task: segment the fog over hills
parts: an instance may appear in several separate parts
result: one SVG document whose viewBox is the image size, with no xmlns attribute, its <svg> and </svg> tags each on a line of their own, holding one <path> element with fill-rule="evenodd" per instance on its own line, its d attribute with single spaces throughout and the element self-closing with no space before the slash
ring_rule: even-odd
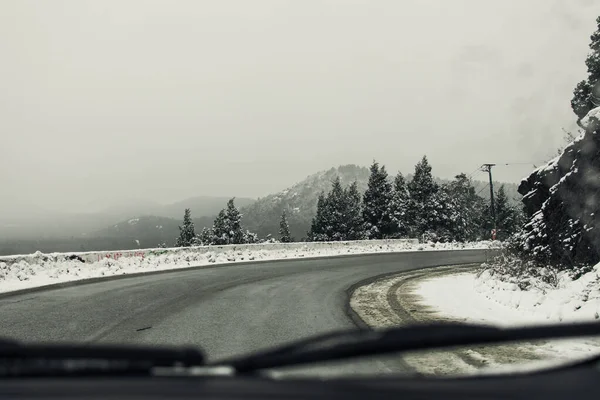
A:
<svg viewBox="0 0 600 400">
<path fill-rule="evenodd" d="M 210 227 L 217 213 L 225 207 L 229 197 L 219 196 L 196 196 L 168 204 L 162 204 L 149 199 L 125 199 L 98 212 L 82 213 L 60 213 L 32 206 L 30 215 L 5 215 L 0 218 L 0 254 L 30 253 L 39 250 L 44 252 L 61 251 L 83 251 L 154 247 L 163 244 L 171 246 L 178 234 L 178 228 L 186 208 L 191 208 L 197 233 L 204 227 Z M 318 195 L 322 192 L 328 192 L 335 177 L 339 176 L 344 187 L 356 181 L 360 192 L 365 191 L 369 177 L 369 169 L 364 166 L 348 164 L 315 173 L 283 190 L 257 199 L 241 197 L 235 199 L 235 203 L 242 213 L 244 227 L 264 238 L 269 236 L 278 237 L 280 214 L 286 210 L 292 235 L 299 241 L 305 237 L 315 212 Z M 487 181 L 473 180 L 473 184 L 480 196 L 489 200 L 489 190 Z M 516 184 L 504 183 L 509 198 L 516 202 L 520 201 Z M 436 179 L 441 185 L 449 180 Z M 396 171 L 389 171 L 391 180 Z M 407 173 L 406 177 L 409 181 L 412 176 Z"/>
</svg>

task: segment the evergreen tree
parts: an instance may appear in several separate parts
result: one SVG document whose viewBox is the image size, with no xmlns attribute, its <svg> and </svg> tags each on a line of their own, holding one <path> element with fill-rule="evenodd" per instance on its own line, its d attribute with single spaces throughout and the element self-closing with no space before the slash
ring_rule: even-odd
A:
<svg viewBox="0 0 600 400">
<path fill-rule="evenodd" d="M 391 185 L 388 181 L 388 176 L 384 165 L 380 168 L 378 163 L 374 161 L 370 169 L 370 175 L 367 188 L 363 197 L 363 217 L 367 234 L 370 239 L 379 239 L 392 236 L 394 230 L 394 226 L 390 212 L 390 205 L 392 198 L 392 189 Z"/>
<path fill-rule="evenodd" d="M 257 243 L 259 242 L 258 235 L 255 233 L 251 232 L 248 230 L 246 230 L 243 234 L 243 243 L 254 244 L 252 243 Z"/>
<path fill-rule="evenodd" d="M 420 224 L 419 235 L 424 235 L 426 240 L 446 242 L 455 240 L 453 228 L 458 215 L 457 207 L 451 196 L 449 188 L 446 184 L 442 186 L 438 186 L 436 191 L 430 196 L 428 201 L 421 206 L 423 212 L 418 221 Z"/>
<path fill-rule="evenodd" d="M 591 51 L 589 52 L 585 62 L 588 70 L 588 78 L 578 83 L 575 88 L 573 93 L 574 95 L 571 101 L 571 105 L 574 112 L 578 117 L 580 119 L 586 115 L 588 111 L 595 107 L 591 101 L 593 89 L 595 84 L 600 81 L 600 16 L 596 20 L 598 28 L 590 37 L 591 42 L 589 46 Z"/>
<path fill-rule="evenodd" d="M 293 241 L 290 234 L 289 225 L 286 217 L 286 213 L 284 209 L 281 216 L 280 227 L 279 234 L 280 232 L 280 241 L 284 243 L 288 243 Z"/>
<path fill-rule="evenodd" d="M 407 213 L 409 204 L 409 195 L 407 186 L 403 175 L 399 172 L 394 180 L 392 200 L 390 204 L 390 216 L 391 214 L 394 228 L 394 237 L 403 237 L 409 234 L 409 222 L 407 219 Z"/>
<path fill-rule="evenodd" d="M 433 194 L 438 191 L 439 187 L 433 180 L 432 172 L 432 168 L 429 163 L 427 157 L 423 155 L 423 158 L 416 164 L 413 179 L 408 184 L 408 188 L 411 198 L 419 203 L 423 203 L 430 199 Z"/>
<path fill-rule="evenodd" d="M 439 228 L 442 223 L 441 213 L 443 208 L 446 195 L 443 193 L 439 195 L 440 187 L 433 181 L 432 170 L 425 155 L 422 160 L 416 164 L 413 179 L 408 184 L 408 188 L 410 199 L 407 209 L 407 218 L 411 226 L 412 234 L 420 236 L 427 232 L 434 232 Z"/>
<path fill-rule="evenodd" d="M 176 241 L 175 247 L 188 247 L 194 244 L 194 240 L 196 236 L 194 229 L 194 224 L 191 217 L 191 210 L 187 207 L 184 212 L 183 225 L 179 227 L 180 234 Z"/>
<path fill-rule="evenodd" d="M 326 208 L 326 200 L 325 195 L 322 191 L 318 197 L 317 204 L 317 209 L 315 217 L 312 219 L 310 231 L 308 232 L 307 236 L 310 241 L 326 241 L 327 237 L 325 234 L 325 227 L 327 223 Z"/>
<path fill-rule="evenodd" d="M 346 206 L 346 213 L 347 228 L 345 240 L 361 240 L 365 238 L 364 223 L 362 215 L 362 197 L 358 190 L 357 182 L 355 181 L 345 190 Z"/>
<path fill-rule="evenodd" d="M 496 215 L 497 237 L 498 240 L 505 240 L 518 231 L 522 222 L 521 212 L 510 204 L 503 185 L 501 185 L 496 194 L 495 199 L 495 211 Z"/>
<path fill-rule="evenodd" d="M 451 214 L 449 227 L 454 239 L 460 241 L 472 241 L 480 238 L 484 224 L 484 199 L 478 196 L 470 179 L 463 173 L 456 176 L 454 180 L 449 184 L 447 190 L 449 197 L 449 207 Z"/>
<path fill-rule="evenodd" d="M 226 212 L 224 209 L 219 212 L 213 224 L 211 244 L 220 245 L 224 245 L 229 243 L 228 229 L 228 225 Z"/>
<path fill-rule="evenodd" d="M 317 212 L 312 222 L 311 229 L 308 236 L 309 240 L 316 241 L 330 241 L 359 240 L 365 237 L 361 208 L 361 197 L 356 182 L 355 182 L 345 189 L 342 187 L 339 176 L 332 183 L 332 190 L 325 196 L 323 192 L 319 197 L 317 204 Z"/>
<path fill-rule="evenodd" d="M 209 228 L 204 227 L 201 232 L 199 236 L 199 241 L 200 241 L 202 245 L 212 245 L 217 243 L 214 243 L 214 238 L 215 236 L 213 230 Z"/>
<path fill-rule="evenodd" d="M 331 190 L 326 198 L 325 205 L 326 215 L 330 216 L 329 222 L 326 226 L 325 233 L 330 240 L 338 241 L 345 240 L 348 230 L 348 222 L 346 218 L 347 203 L 346 198 L 346 194 L 341 184 L 339 176 L 333 181 Z"/>
<path fill-rule="evenodd" d="M 227 240 L 228 244 L 239 244 L 244 243 L 244 233 L 241 226 L 241 220 L 242 216 L 239 211 L 235 206 L 234 201 L 234 197 L 228 201 L 226 214 Z"/>
</svg>

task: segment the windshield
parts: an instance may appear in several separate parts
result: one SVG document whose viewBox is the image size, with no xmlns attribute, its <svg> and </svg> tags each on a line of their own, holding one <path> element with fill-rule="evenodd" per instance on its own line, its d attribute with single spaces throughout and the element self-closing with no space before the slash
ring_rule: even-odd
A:
<svg viewBox="0 0 600 400">
<path fill-rule="evenodd" d="M 504 0 L 352 1 L 159 1 L 7 0 L 0 3 L 0 128 L 2 132 L 0 164 L 0 338 L 24 343 L 100 344 L 198 347 L 210 362 L 245 355 L 334 331 L 385 328 L 443 322 L 483 324 L 504 327 L 599 320 L 600 310 L 600 161 L 600 4 L 593 1 Z M 336 361 L 333 365 L 302 366 L 302 371 L 323 376 L 356 374 L 470 374 L 496 369 L 538 368 L 600 354 L 600 337 L 460 348 Z"/>
</svg>

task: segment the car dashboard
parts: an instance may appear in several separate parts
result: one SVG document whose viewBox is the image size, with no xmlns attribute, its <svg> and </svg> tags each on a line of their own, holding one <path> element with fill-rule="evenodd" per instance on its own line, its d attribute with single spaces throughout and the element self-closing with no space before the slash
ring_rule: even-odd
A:
<svg viewBox="0 0 600 400">
<path fill-rule="evenodd" d="M 515 374 L 474 376 L 455 378 L 427 377 L 360 377 L 328 379 L 274 379 L 262 376 L 156 376 L 152 377 L 136 376 L 72 377 L 9 378 L 0 380 L 0 398 L 38 399 L 105 399 L 109 398 L 130 399 L 332 399 L 445 399 L 595 399 L 600 399 L 600 363 L 593 361 L 566 368 L 557 368 L 540 372 Z"/>
</svg>

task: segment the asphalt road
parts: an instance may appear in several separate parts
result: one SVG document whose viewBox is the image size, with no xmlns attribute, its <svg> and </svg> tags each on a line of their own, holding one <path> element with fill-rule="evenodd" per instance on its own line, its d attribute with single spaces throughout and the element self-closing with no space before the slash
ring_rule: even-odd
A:
<svg viewBox="0 0 600 400">
<path fill-rule="evenodd" d="M 292 260 L 246 264 L 235 264 L 141 276 L 13 295 L 0 298 L 0 337 L 7 337 L 26 342 L 105 342 L 125 344 L 178 345 L 195 345 L 203 348 L 210 360 L 249 352 L 313 335 L 356 326 L 347 313 L 347 289 L 358 282 L 376 276 L 431 266 L 483 262 L 485 258 L 485 250 L 412 252 Z"/>
</svg>

